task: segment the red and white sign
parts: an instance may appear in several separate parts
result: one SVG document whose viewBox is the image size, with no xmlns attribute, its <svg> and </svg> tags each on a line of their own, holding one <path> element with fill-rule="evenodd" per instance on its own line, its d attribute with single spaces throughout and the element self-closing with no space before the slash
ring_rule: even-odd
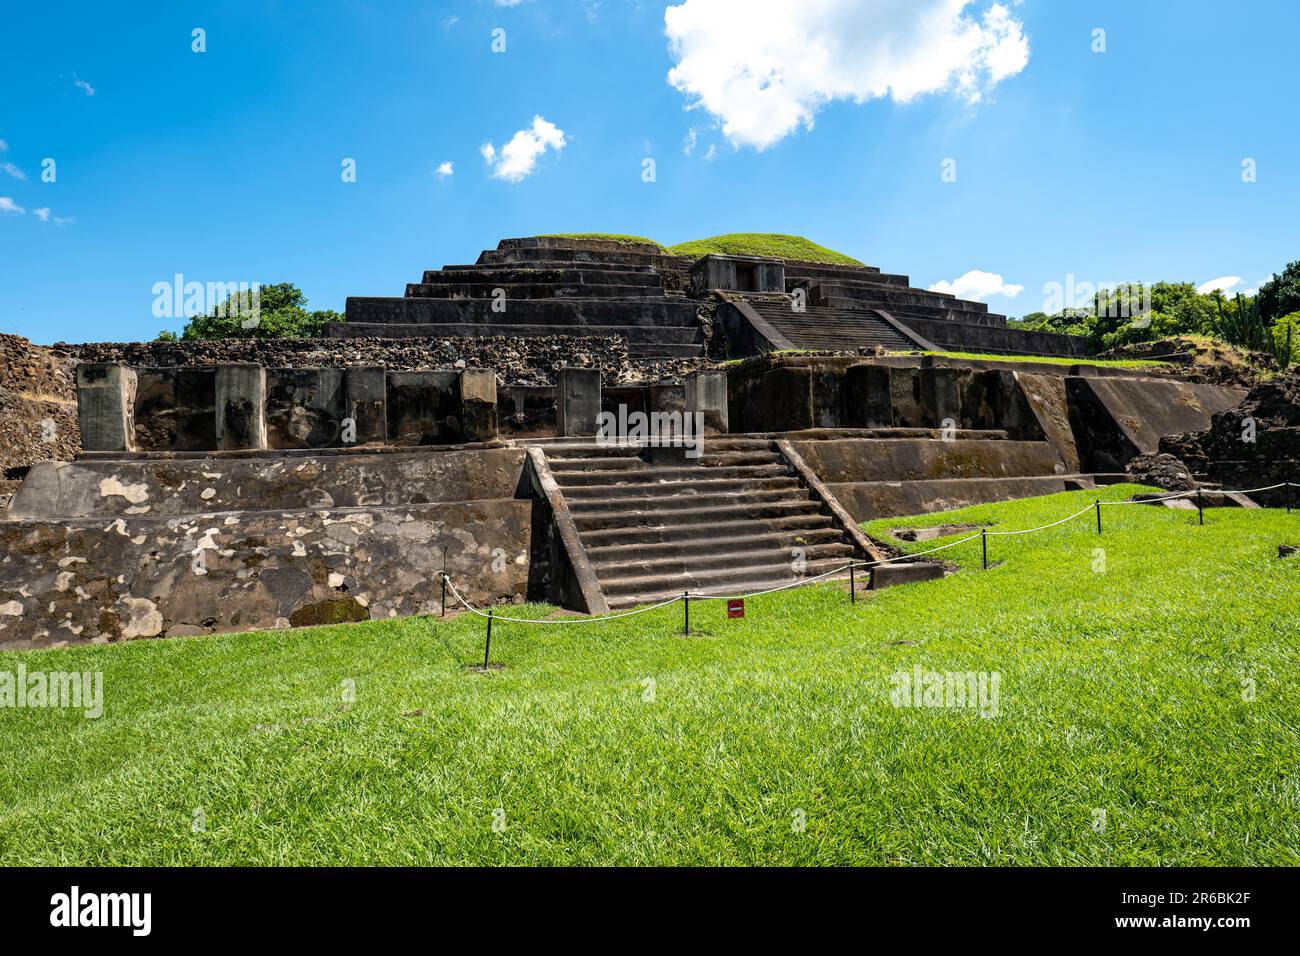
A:
<svg viewBox="0 0 1300 956">
<path fill-rule="evenodd" d="M 728 618 L 743 618 L 745 614 L 744 599 L 728 599 L 727 604 L 727 614 Z"/>
</svg>

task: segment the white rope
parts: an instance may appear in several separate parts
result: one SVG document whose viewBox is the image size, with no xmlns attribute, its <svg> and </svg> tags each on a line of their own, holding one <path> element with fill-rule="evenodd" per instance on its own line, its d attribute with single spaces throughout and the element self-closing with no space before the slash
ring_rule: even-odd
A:
<svg viewBox="0 0 1300 956">
<path fill-rule="evenodd" d="M 1115 505 L 1149 504 L 1179 498 L 1193 496 L 1199 494 L 1217 494 L 1221 495 L 1242 494 L 1248 495 L 1284 487 L 1295 483 L 1287 481 L 1272 485 L 1253 489 L 1237 490 L 1209 489 L 1205 488 L 1175 493 L 1165 496 L 1117 501 L 1100 501 L 1102 506 Z"/>
<path fill-rule="evenodd" d="M 856 565 L 852 563 L 811 578 L 802 578 L 786 584 L 766 590 L 740 595 L 712 595 L 687 592 L 692 600 L 734 600 L 760 596 L 806 585 L 830 576 L 841 573 Z"/>
<path fill-rule="evenodd" d="M 442 575 L 455 598 L 470 612 L 484 618 L 490 617 L 495 621 L 548 625 L 583 624 L 628 617 L 667 606 L 683 599 L 680 595 L 669 600 L 630 611 L 606 615 L 555 619 L 523 619 L 499 616 L 494 613 L 490 615 L 470 605 L 460 594 L 451 582 L 450 576 L 443 571 Z"/>
<path fill-rule="evenodd" d="M 1010 531 L 986 531 L 986 535 L 1016 535 L 1032 533 L 1051 528 L 1069 521 L 1093 510 L 1094 505 L 1090 505 L 1079 511 L 1055 522 L 1034 528 Z"/>
</svg>

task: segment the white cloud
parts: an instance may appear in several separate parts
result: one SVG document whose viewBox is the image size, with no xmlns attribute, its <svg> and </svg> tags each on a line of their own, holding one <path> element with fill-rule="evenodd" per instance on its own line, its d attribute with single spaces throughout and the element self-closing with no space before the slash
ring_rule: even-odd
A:
<svg viewBox="0 0 1300 956">
<path fill-rule="evenodd" d="M 88 96 L 94 96 L 96 91 L 89 83 L 81 79 L 74 74 L 74 84 L 85 91 Z"/>
<path fill-rule="evenodd" d="M 1201 294 L 1209 294 L 1215 291 L 1218 291 L 1226 293 L 1238 286 L 1244 280 L 1239 276 L 1223 276 L 1208 281 L 1197 287 L 1197 292 Z"/>
<path fill-rule="evenodd" d="M 11 162 L 0 163 L 0 170 L 6 173 L 13 178 L 21 180 L 26 180 L 26 174 L 18 167 Z"/>
<path fill-rule="evenodd" d="M 491 176 L 511 182 L 519 182 L 533 172 L 537 161 L 548 148 L 560 152 L 566 144 L 565 133 L 556 126 L 539 115 L 534 117 L 531 128 L 519 130 L 498 152 L 491 142 L 485 143 L 479 151 L 492 169 Z"/>
<path fill-rule="evenodd" d="M 724 134 L 735 144 L 765 149 L 802 126 L 812 128 L 816 113 L 833 100 L 860 102 L 887 97 L 904 104 L 923 94 L 953 92 L 974 103 L 997 83 L 1022 71 L 1029 61 L 1029 45 L 1022 26 L 1001 3 L 967 14 L 973 0 L 801 0 L 685 0 L 665 11 L 665 30 L 675 65 L 668 75 L 668 82 L 720 121 Z"/>
<path fill-rule="evenodd" d="M 54 221 L 56 225 L 75 224 L 77 221 L 75 217 L 54 217 Z"/>
<path fill-rule="evenodd" d="M 696 128 L 693 127 L 689 129 L 683 142 L 683 153 L 688 156 L 692 154 L 697 143 L 698 135 Z"/>
<path fill-rule="evenodd" d="M 511 7 L 518 6 L 523 0 L 495 0 L 495 5 L 503 7 Z"/>
<path fill-rule="evenodd" d="M 996 295 L 1014 298 L 1025 289 L 1023 285 L 1005 283 L 1001 275 L 978 270 L 972 270 L 951 281 L 941 280 L 929 286 L 929 291 L 948 293 L 962 299 L 982 301 Z"/>
<path fill-rule="evenodd" d="M 6 151 L 9 147 L 7 141 L 0 139 L 0 152 Z"/>
<path fill-rule="evenodd" d="M 50 217 L 50 209 L 47 207 L 40 207 L 32 210 L 33 214 L 41 221 L 48 221 Z"/>
<path fill-rule="evenodd" d="M 437 166 L 436 173 L 440 178 L 446 178 L 452 176 L 454 173 L 454 164 L 450 161 L 444 161 Z"/>
<path fill-rule="evenodd" d="M 25 209 L 15 204 L 11 197 L 5 196 L 0 196 L 0 213 L 12 213 L 21 214 L 25 212 Z"/>
<path fill-rule="evenodd" d="M 717 148 L 716 144 L 711 144 L 705 154 L 704 159 L 707 162 L 711 162 L 717 157 Z"/>
</svg>

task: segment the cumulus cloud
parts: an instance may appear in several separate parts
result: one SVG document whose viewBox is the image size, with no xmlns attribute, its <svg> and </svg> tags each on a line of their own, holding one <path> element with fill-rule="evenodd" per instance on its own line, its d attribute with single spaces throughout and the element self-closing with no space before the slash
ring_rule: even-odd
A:
<svg viewBox="0 0 1300 956">
<path fill-rule="evenodd" d="M 1223 276 L 1208 281 L 1202 284 L 1197 287 L 1197 292 L 1201 294 L 1209 294 L 1215 291 L 1226 293 L 1240 285 L 1243 280 L 1241 276 Z"/>
<path fill-rule="evenodd" d="M 8 162 L 0 163 L 0 170 L 6 173 L 13 178 L 21 180 L 26 180 L 26 175 L 21 169 L 12 163 Z"/>
<path fill-rule="evenodd" d="M 498 151 L 491 142 L 485 143 L 479 150 L 490 168 L 492 177 L 518 183 L 534 171 L 538 160 L 548 148 L 558 152 L 566 146 L 565 133 L 554 124 L 537 114 L 530 128 L 520 130 Z"/>
<path fill-rule="evenodd" d="M 11 197 L 5 196 L 0 196 L 0 213 L 6 213 L 21 214 L 25 212 L 25 209 L 15 204 Z"/>
<path fill-rule="evenodd" d="M 96 92 L 92 85 L 81 79 L 74 74 L 74 83 L 77 87 L 82 89 L 88 96 L 94 96 Z"/>
<path fill-rule="evenodd" d="M 446 178 L 452 176 L 454 173 L 454 164 L 450 161 L 444 161 L 437 166 L 436 173 L 440 178 Z"/>
<path fill-rule="evenodd" d="M 41 221 L 49 221 L 51 210 L 47 207 L 40 207 L 32 210 L 33 214 Z"/>
<path fill-rule="evenodd" d="M 996 295 L 1014 298 L 1025 289 L 1023 285 L 1005 283 L 1001 275 L 978 270 L 972 270 L 951 281 L 941 280 L 929 286 L 929 291 L 948 293 L 962 299 L 982 301 Z"/>
<path fill-rule="evenodd" d="M 1022 71 L 1029 61 L 1029 44 L 1022 26 L 1000 2 L 979 11 L 971 0 L 812 0 L 685 0 L 665 11 L 665 30 L 675 64 L 667 78 L 691 103 L 714 115 L 733 144 L 765 149 L 802 126 L 811 129 L 817 112 L 835 99 L 859 102 L 888 97 L 902 104 L 924 94 L 952 92 L 973 103 L 1001 81 Z"/>
</svg>

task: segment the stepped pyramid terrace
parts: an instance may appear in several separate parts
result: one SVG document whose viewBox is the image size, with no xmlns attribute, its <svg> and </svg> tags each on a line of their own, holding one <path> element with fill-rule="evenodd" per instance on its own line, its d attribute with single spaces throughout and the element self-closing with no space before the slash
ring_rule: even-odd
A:
<svg viewBox="0 0 1300 956">
<path fill-rule="evenodd" d="M 0 647 L 28 647 L 279 627 L 439 613 L 442 568 L 475 604 L 545 600 L 579 612 L 601 613 L 681 594 L 728 595 L 794 584 L 892 553 L 860 529 L 864 521 L 1115 483 L 1131 460 L 1176 438 L 1207 433 L 1214 415 L 1241 404 L 1243 388 L 1207 382 L 1175 367 L 1130 368 L 1090 363 L 1083 338 L 1015 330 L 983 304 L 913 287 L 909 278 L 772 236 L 755 248 L 712 240 L 670 250 L 651 241 L 539 235 L 505 240 L 473 262 L 428 270 L 396 297 L 349 297 L 345 317 L 320 339 L 89 344 L 61 347 L 75 383 L 80 445 L 27 467 L 0 520 Z M 862 586 L 879 587 L 944 574 L 942 563 L 907 561 L 860 578 Z M 772 255 L 774 247 L 834 261 Z"/>
<path fill-rule="evenodd" d="M 884 348 L 892 351 L 947 350 L 1019 355 L 1084 356 L 1084 341 L 1068 336 L 1008 330 L 1005 316 L 989 313 L 985 304 L 912 287 L 907 275 L 884 273 L 877 267 L 733 254 L 677 255 L 654 243 L 559 237 L 533 237 L 502 240 L 496 249 L 482 252 L 474 264 L 450 265 L 427 271 L 398 297 L 352 297 L 347 300 L 346 322 L 330 325 L 331 336 L 485 336 L 614 335 L 626 339 L 631 357 L 742 357 L 775 350 Z M 703 320 L 715 314 L 716 331 Z"/>
</svg>

